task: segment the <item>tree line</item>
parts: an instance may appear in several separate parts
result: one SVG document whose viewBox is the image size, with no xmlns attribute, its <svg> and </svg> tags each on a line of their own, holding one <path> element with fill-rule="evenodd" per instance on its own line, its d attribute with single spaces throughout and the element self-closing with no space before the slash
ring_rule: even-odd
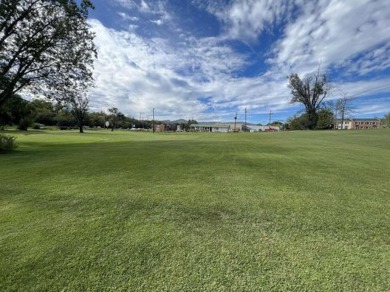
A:
<svg viewBox="0 0 390 292">
<path fill-rule="evenodd" d="M 120 129 L 140 129 L 149 130 L 153 128 L 153 124 L 164 124 L 166 131 L 176 131 L 178 126 L 184 131 L 189 131 L 191 123 L 198 123 L 194 120 L 190 120 L 186 122 L 177 123 L 155 120 L 140 120 L 127 116 L 122 113 L 115 107 L 108 109 L 107 113 L 103 111 L 95 112 L 91 112 L 86 108 L 83 114 L 81 125 L 80 122 L 80 112 L 76 109 L 67 103 L 56 102 L 43 99 L 36 99 L 28 101 L 18 95 L 14 95 L 0 107 L 0 130 L 6 126 L 15 126 L 20 130 L 27 130 L 29 126 L 38 129 L 44 127 L 57 127 L 62 130 L 71 129 L 80 129 L 81 133 L 85 127 L 94 128 L 106 128 L 111 130 Z"/>
</svg>

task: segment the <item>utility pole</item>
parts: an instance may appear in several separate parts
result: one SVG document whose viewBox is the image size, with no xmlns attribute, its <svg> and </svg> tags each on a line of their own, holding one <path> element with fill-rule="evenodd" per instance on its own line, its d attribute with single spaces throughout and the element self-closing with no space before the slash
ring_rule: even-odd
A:
<svg viewBox="0 0 390 292">
<path fill-rule="evenodd" d="M 153 107 L 153 114 L 152 125 L 153 133 L 155 133 L 154 117 L 155 110 Z"/>
<path fill-rule="evenodd" d="M 234 128 L 234 132 L 236 132 L 236 127 L 237 115 L 237 111 L 234 118 L 235 119 Z"/>
<path fill-rule="evenodd" d="M 140 113 L 140 121 L 142 130 L 144 129 L 143 118 L 143 114 L 145 113 L 141 112 Z"/>
<path fill-rule="evenodd" d="M 272 112 L 270 109 L 269 118 L 269 131 L 271 128 L 271 122 Z"/>
<path fill-rule="evenodd" d="M 245 107 L 245 116 L 244 129 L 245 133 L 247 130 L 247 110 Z"/>
</svg>

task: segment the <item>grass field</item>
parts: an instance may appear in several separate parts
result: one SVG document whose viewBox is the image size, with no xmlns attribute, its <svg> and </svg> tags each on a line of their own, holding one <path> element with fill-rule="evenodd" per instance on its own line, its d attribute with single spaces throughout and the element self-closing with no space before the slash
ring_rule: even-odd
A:
<svg viewBox="0 0 390 292">
<path fill-rule="evenodd" d="M 17 152 L 0 156 L 0 291 L 390 291 L 390 130 L 351 131 L 215 134 L 163 134 L 99 131 L 82 134 L 65 131 L 30 131 L 26 133 L 9 132 L 18 137 L 19 148 Z"/>
</svg>

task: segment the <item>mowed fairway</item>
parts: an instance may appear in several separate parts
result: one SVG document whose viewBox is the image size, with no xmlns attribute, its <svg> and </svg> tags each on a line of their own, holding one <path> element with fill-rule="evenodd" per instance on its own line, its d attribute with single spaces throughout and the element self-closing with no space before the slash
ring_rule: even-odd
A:
<svg viewBox="0 0 390 292">
<path fill-rule="evenodd" d="M 64 131 L 32 131 L 26 134 L 13 132 L 20 146 L 17 152 L 0 156 L 0 291 L 386 291 L 390 291 L 390 130 L 353 131 L 213 134 L 182 133 L 171 134 L 98 131 L 82 134 Z"/>
</svg>

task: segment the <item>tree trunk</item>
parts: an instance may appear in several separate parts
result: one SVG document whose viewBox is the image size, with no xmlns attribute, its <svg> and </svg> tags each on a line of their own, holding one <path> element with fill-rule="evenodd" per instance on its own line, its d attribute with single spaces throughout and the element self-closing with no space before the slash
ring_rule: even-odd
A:
<svg viewBox="0 0 390 292">
<path fill-rule="evenodd" d="M 309 110 L 308 114 L 309 122 L 309 129 L 312 130 L 316 128 L 318 119 L 318 115 L 316 111 L 314 110 Z"/>
<path fill-rule="evenodd" d="M 79 133 L 84 133 L 83 128 L 83 123 L 79 123 Z"/>
</svg>

